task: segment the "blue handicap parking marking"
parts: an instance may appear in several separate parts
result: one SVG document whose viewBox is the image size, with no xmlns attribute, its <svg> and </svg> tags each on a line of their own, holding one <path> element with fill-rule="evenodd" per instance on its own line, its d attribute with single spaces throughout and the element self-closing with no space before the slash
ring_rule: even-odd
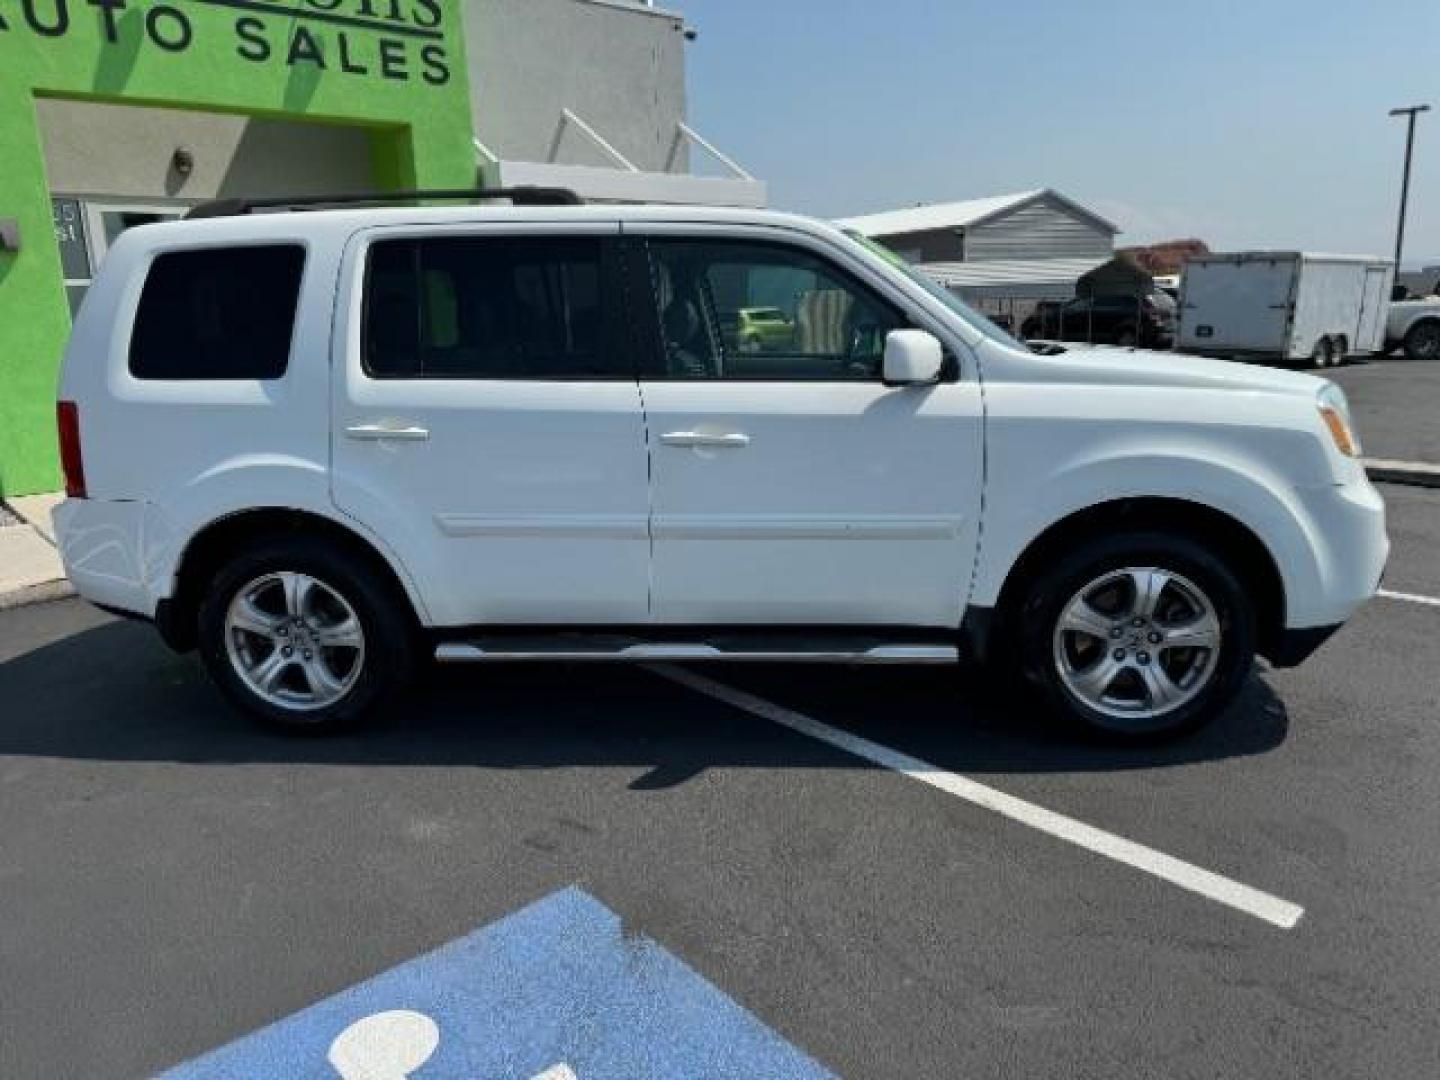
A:
<svg viewBox="0 0 1440 1080">
<path fill-rule="evenodd" d="M 692 969 L 650 939 L 625 932 L 617 915 L 582 890 L 571 888 L 553 894 L 501 920 L 164 1074 L 164 1080 L 311 1078 L 330 1080 L 491 1080 L 642 1080 L 646 1078 L 765 1077 L 774 1080 L 806 1080 L 834 1075 L 781 1038 Z"/>
</svg>

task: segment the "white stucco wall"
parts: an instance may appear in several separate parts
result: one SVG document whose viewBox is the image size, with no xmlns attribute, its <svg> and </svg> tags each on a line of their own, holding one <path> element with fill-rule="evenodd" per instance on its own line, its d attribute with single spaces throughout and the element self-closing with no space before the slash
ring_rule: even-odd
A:
<svg viewBox="0 0 1440 1080">
<path fill-rule="evenodd" d="M 43 143 L 48 184 L 52 193 L 154 199 L 200 200 L 229 195 L 308 194 L 372 188 L 371 140 L 362 128 L 247 118 L 243 116 L 53 99 L 37 99 L 36 106 Z M 195 163 L 190 176 L 181 176 L 170 166 L 175 149 L 190 149 Z"/>
<path fill-rule="evenodd" d="M 683 144 L 673 166 L 667 167 L 678 122 L 686 118 L 684 21 L 675 13 L 619 0 L 464 0 L 472 108 L 479 138 L 503 160 L 614 167 L 615 162 L 572 125 L 561 125 L 562 109 L 569 107 L 643 172 L 685 171 L 689 160 Z"/>
</svg>

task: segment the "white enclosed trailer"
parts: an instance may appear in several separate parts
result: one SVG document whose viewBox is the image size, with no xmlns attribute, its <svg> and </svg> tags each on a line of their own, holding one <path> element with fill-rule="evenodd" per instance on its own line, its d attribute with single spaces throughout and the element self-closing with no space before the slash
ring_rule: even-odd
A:
<svg viewBox="0 0 1440 1080">
<path fill-rule="evenodd" d="M 1394 273 L 1393 262 L 1374 257 L 1281 252 L 1248 252 L 1192 257 L 1185 266 L 1181 284 L 1176 350 L 1211 356 L 1251 356 L 1328 366 L 1348 356 L 1380 352 L 1384 346 L 1385 324 Z"/>
</svg>

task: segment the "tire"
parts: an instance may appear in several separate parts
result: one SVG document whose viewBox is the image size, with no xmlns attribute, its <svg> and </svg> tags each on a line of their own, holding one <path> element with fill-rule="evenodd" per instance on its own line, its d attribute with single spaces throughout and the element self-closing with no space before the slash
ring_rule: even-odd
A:
<svg viewBox="0 0 1440 1080">
<path fill-rule="evenodd" d="M 365 559 L 344 547 L 316 537 L 297 534 L 260 541 L 219 569 L 201 603 L 198 622 L 200 655 L 212 679 L 232 702 L 269 727 L 295 734 L 327 734 L 349 729 L 376 713 L 407 686 L 415 670 L 419 638 L 406 597 Z"/>
<path fill-rule="evenodd" d="M 1311 365 L 1317 369 L 1325 369 L 1331 366 L 1333 355 L 1333 346 L 1329 337 L 1322 337 L 1316 343 L 1311 354 Z"/>
<path fill-rule="evenodd" d="M 1179 534 L 1158 531 L 1127 533 L 1088 541 L 1062 558 L 1036 580 L 1021 603 L 1016 627 L 1022 673 L 1058 716 L 1095 736 L 1117 741 L 1148 742 L 1178 737 L 1207 724 L 1233 700 L 1254 665 L 1256 620 L 1244 587 L 1232 570 L 1203 547 Z M 1184 628 L 1192 642 L 1211 641 L 1213 645 L 1166 646 L 1162 635 L 1177 636 Z M 1141 585 L 1152 590 L 1158 584 L 1152 615 L 1146 615 Z M 1075 606 L 1083 598 L 1090 611 Z"/>
<path fill-rule="evenodd" d="M 1133 326 L 1127 325 L 1120 328 L 1117 334 L 1116 345 L 1123 348 L 1134 348 L 1138 346 L 1139 342 L 1139 337 L 1137 329 Z"/>
<path fill-rule="evenodd" d="M 1413 325 L 1407 332 L 1403 343 L 1403 347 L 1406 358 L 1413 361 L 1432 361 L 1440 358 L 1440 320 L 1427 319 Z"/>
</svg>

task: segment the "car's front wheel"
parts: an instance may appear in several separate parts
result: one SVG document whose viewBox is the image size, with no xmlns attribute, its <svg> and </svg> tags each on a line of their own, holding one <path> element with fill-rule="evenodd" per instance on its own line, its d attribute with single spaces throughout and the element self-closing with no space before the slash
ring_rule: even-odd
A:
<svg viewBox="0 0 1440 1080">
<path fill-rule="evenodd" d="M 1191 731 L 1210 720 L 1233 699 L 1254 664 L 1254 615 L 1243 586 L 1225 563 L 1183 536 L 1157 532 L 1129 534 L 1090 541 L 1060 560 L 1036 581 L 1023 605 L 1020 624 L 1022 658 L 1026 674 L 1061 715 L 1093 732 L 1114 738 L 1159 739 Z"/>
<path fill-rule="evenodd" d="M 310 537 L 296 536 L 265 541 L 223 567 L 214 579 L 199 612 L 199 650 L 210 674 L 227 696 L 261 721 L 290 732 L 324 733 L 352 726 L 404 686 L 414 668 L 414 635 L 400 601 L 365 562 L 350 551 Z"/>
<path fill-rule="evenodd" d="M 1418 323 L 1407 332 L 1403 344 L 1403 348 L 1407 359 L 1414 361 L 1424 361 L 1440 359 L 1440 320 L 1429 319 Z"/>
</svg>

